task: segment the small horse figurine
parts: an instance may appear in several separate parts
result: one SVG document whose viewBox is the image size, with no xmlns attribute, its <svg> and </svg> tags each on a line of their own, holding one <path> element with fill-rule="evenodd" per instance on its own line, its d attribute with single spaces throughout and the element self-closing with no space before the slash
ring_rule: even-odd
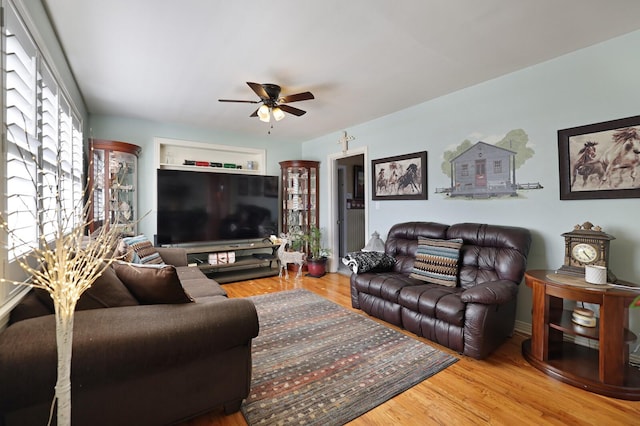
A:
<svg viewBox="0 0 640 426">
<path fill-rule="evenodd" d="M 279 260 L 280 264 L 279 277 L 282 277 L 282 271 L 285 270 L 285 278 L 288 279 L 288 273 L 287 264 L 293 263 L 298 265 L 298 270 L 296 278 L 300 277 L 302 272 L 305 257 L 305 253 L 299 252 L 290 252 L 286 251 L 286 247 L 289 241 L 288 236 L 281 236 L 280 239 L 281 243 L 278 249 L 277 253 Z"/>
</svg>

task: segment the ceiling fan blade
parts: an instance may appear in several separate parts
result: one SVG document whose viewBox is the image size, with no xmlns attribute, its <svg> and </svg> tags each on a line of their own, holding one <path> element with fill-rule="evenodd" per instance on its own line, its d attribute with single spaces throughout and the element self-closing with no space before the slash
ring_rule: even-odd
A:
<svg viewBox="0 0 640 426">
<path fill-rule="evenodd" d="M 247 82 L 247 83 L 252 90 L 263 100 L 265 100 L 269 99 L 269 96 L 262 85 L 258 83 L 251 82 Z"/>
<path fill-rule="evenodd" d="M 256 104 L 254 103 L 259 103 L 260 101 L 241 100 L 222 99 L 218 99 L 220 103 L 221 102 L 227 102 L 246 103 L 251 103 Z"/>
<path fill-rule="evenodd" d="M 282 110 L 286 112 L 297 116 L 301 116 L 305 114 L 307 112 L 306 111 L 287 105 L 282 104 L 284 105 L 278 105 L 278 107 Z"/>
<path fill-rule="evenodd" d="M 311 92 L 307 91 L 308 92 L 304 92 L 286 96 L 280 99 L 279 102 L 283 103 L 287 103 L 301 101 L 314 99 L 314 95 Z"/>
<path fill-rule="evenodd" d="M 259 116 L 257 115 L 259 108 L 255 110 L 250 116 L 251 117 L 255 117 Z"/>
</svg>

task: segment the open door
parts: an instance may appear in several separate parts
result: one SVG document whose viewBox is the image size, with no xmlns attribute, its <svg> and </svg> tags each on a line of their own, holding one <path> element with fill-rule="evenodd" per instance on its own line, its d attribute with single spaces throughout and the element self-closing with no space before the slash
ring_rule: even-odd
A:
<svg viewBox="0 0 640 426">
<path fill-rule="evenodd" d="M 367 194 L 369 194 L 366 176 L 367 167 L 365 167 L 366 149 L 362 148 L 356 152 L 348 151 L 341 155 L 337 154 L 329 158 L 330 194 L 329 200 L 331 216 L 329 234 L 333 256 L 333 261 L 329 267 L 329 272 L 338 272 L 341 265 L 340 260 L 346 253 L 362 249 L 366 245 L 367 226 L 368 222 L 367 213 Z"/>
</svg>

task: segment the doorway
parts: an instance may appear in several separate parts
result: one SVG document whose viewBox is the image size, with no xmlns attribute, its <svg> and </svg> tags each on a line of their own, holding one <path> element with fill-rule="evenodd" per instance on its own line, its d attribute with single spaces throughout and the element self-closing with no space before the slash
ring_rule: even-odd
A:
<svg viewBox="0 0 640 426">
<path fill-rule="evenodd" d="M 486 167 L 486 159 L 476 160 L 475 165 L 475 187 L 480 188 L 486 188 L 487 184 Z"/>
<path fill-rule="evenodd" d="M 350 150 L 345 153 L 337 154 L 329 157 L 330 194 L 329 199 L 331 216 L 330 221 L 329 238 L 334 259 L 329 268 L 330 272 L 341 272 L 341 267 L 350 273 L 342 263 L 341 258 L 349 252 L 361 250 L 366 243 L 366 233 L 368 224 L 367 203 L 368 186 L 366 176 L 368 169 L 366 165 L 366 149 L 362 148 L 358 150 Z"/>
</svg>

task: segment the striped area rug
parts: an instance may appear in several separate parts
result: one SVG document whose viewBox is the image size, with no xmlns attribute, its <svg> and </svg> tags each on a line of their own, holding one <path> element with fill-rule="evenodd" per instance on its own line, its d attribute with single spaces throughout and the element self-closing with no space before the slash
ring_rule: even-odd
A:
<svg viewBox="0 0 640 426">
<path fill-rule="evenodd" d="M 251 297 L 256 306 L 260 323 L 260 334 L 253 342 L 253 376 L 250 395 L 242 405 L 242 412 L 249 425 L 278 425 L 282 424 L 315 425 L 339 425 L 350 421 L 456 362 L 456 358 L 363 316 L 350 311 L 307 290 L 293 290 Z"/>
</svg>

